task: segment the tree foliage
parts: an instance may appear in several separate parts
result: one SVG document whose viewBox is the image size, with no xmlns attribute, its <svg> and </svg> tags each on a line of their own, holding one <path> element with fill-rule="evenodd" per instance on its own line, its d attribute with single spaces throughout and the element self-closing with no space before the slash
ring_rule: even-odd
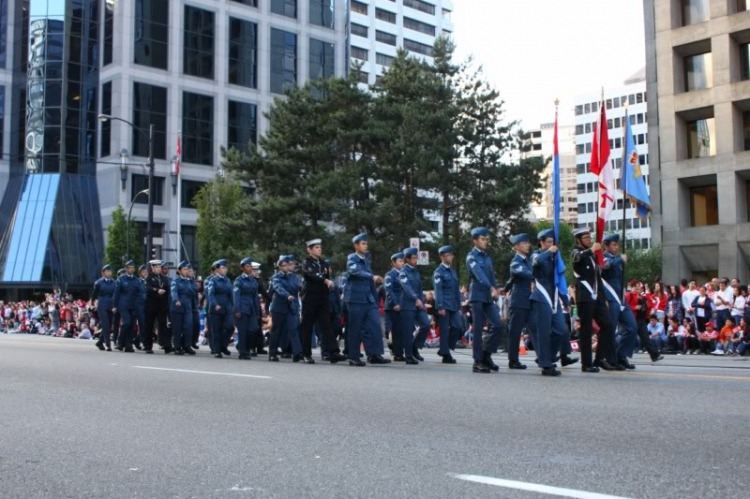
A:
<svg viewBox="0 0 750 499">
<path fill-rule="evenodd" d="M 652 284 L 660 280 L 662 267 L 662 250 L 660 246 L 653 246 L 648 249 L 628 249 L 628 261 L 625 268 L 626 275 L 625 277 L 628 281 L 631 279 L 636 279 L 645 283 Z"/>
<path fill-rule="evenodd" d="M 137 234 L 135 222 L 131 219 L 129 229 L 129 237 L 130 247 L 128 253 L 128 227 L 126 215 L 122 206 L 119 205 L 112 213 L 112 221 L 107 230 L 107 242 L 105 250 L 105 263 L 111 265 L 115 272 L 122 267 L 125 262 L 132 259 L 139 265 L 143 256 L 138 250 L 142 245 L 137 242 Z"/>
</svg>

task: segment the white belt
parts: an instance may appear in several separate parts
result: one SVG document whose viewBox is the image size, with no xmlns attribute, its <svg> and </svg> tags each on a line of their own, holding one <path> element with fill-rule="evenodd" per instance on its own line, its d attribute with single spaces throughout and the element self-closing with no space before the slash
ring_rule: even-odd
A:
<svg viewBox="0 0 750 499">
<path fill-rule="evenodd" d="M 616 300 L 620 307 L 620 308 L 622 312 L 625 308 L 622 303 L 619 296 L 608 282 L 602 278 L 602 282 L 606 290 L 608 290 L 611 294 Z"/>
<path fill-rule="evenodd" d="M 549 294 L 542 284 L 537 280 L 535 279 L 536 287 L 544 297 L 555 314 L 557 311 L 557 305 L 559 300 L 558 291 L 556 287 L 555 292 L 555 299 L 554 306 L 551 298 Z"/>
<path fill-rule="evenodd" d="M 579 279 L 579 283 L 585 287 L 590 293 L 593 299 L 597 299 L 597 294 L 586 280 L 580 278 L 582 277 L 578 274 L 579 273 L 574 272 L 574 276 Z"/>
</svg>

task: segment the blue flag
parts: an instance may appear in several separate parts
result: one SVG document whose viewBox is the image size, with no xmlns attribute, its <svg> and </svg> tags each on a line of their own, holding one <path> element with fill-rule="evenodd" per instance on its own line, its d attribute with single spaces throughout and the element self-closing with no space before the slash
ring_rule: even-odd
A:
<svg viewBox="0 0 750 499">
<path fill-rule="evenodd" d="M 631 204 L 635 207 L 637 216 L 642 219 L 647 218 L 651 211 L 650 198 L 645 181 L 641 171 L 641 167 L 639 163 L 639 156 L 637 151 L 629 115 L 626 118 L 625 147 L 626 146 L 621 178 L 620 187 L 626 197 L 630 198 Z"/>
<path fill-rule="evenodd" d="M 554 207 L 554 222 L 555 244 L 559 246 L 560 240 L 559 236 L 560 230 L 561 198 L 560 194 L 561 190 L 560 185 L 560 160 L 558 138 L 558 114 L 556 108 L 556 114 L 554 130 L 554 154 L 553 185 Z M 567 296 L 567 284 L 565 274 L 566 268 L 560 251 L 557 251 L 555 260 L 556 266 L 556 286 L 560 295 L 564 297 Z"/>
</svg>

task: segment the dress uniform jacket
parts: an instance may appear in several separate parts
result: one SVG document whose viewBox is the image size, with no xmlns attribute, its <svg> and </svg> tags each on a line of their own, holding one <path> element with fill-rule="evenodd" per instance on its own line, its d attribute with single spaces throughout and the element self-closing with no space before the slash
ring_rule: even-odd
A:
<svg viewBox="0 0 750 499">
<path fill-rule="evenodd" d="M 510 265 L 510 273 L 511 277 L 510 288 L 510 298 L 508 304 L 510 308 L 516 308 L 529 309 L 531 305 L 530 303 L 531 295 L 531 284 L 534 279 L 533 269 L 531 263 L 528 258 L 522 255 L 516 254 L 513 258 Z"/>
<path fill-rule="evenodd" d="M 411 311 L 416 310 L 416 300 L 425 301 L 424 291 L 419 271 L 415 268 L 409 265 L 405 265 L 399 273 L 399 279 L 403 290 L 401 302 L 401 309 L 404 311 Z"/>
<path fill-rule="evenodd" d="M 394 268 L 389 271 L 384 277 L 386 296 L 384 310 L 394 310 L 394 306 L 400 306 L 402 302 L 402 296 L 404 292 L 399 277 L 399 271 Z"/>
<path fill-rule="evenodd" d="M 234 280 L 234 308 L 236 313 L 251 315 L 259 317 L 261 313 L 259 294 L 259 284 L 256 278 L 243 273 Z"/>
<path fill-rule="evenodd" d="M 460 309 L 460 293 L 458 277 L 455 270 L 442 264 L 436 268 L 433 274 L 433 283 L 435 291 L 435 307 L 436 311 L 445 310 L 452 312 L 458 312 Z"/>
<path fill-rule="evenodd" d="M 169 305 L 170 285 L 168 277 L 164 276 L 160 274 L 150 273 L 146 279 L 146 290 L 147 294 L 146 299 L 146 308 L 153 311 L 160 310 L 167 310 Z M 164 291 L 164 294 L 159 294 L 160 289 Z"/>
<path fill-rule="evenodd" d="M 601 287 L 601 270 L 596 258 L 594 251 L 590 249 L 577 248 L 573 250 L 572 256 L 574 273 L 577 279 L 576 288 L 576 300 L 578 303 L 596 301 L 599 296 L 599 292 Z"/>
<path fill-rule="evenodd" d="M 373 279 L 374 275 L 368 258 L 363 257 L 356 253 L 348 255 L 347 262 L 347 278 L 344 290 L 345 301 L 348 303 L 371 304 L 376 304 L 377 290 Z"/>
<path fill-rule="evenodd" d="M 216 275 L 209 282 L 207 290 L 208 308 L 212 313 L 225 314 L 229 314 L 233 313 L 234 307 L 234 290 L 231 281 L 225 276 Z M 215 309 L 217 305 L 221 307 L 221 310 L 217 312 Z"/>
<path fill-rule="evenodd" d="M 497 284 L 495 279 L 491 257 L 485 252 L 475 247 L 471 250 L 467 256 L 466 264 L 470 277 L 471 285 L 470 283 L 469 300 L 472 302 L 479 302 L 488 303 L 493 301 L 491 294 L 491 287 L 497 288 Z"/>
<path fill-rule="evenodd" d="M 299 302 L 297 298 L 299 293 L 299 281 L 296 275 L 291 273 L 277 272 L 272 278 L 271 285 L 274 292 L 270 308 L 271 313 L 299 313 Z M 293 300 L 288 300 L 289 295 L 295 298 Z"/>
<path fill-rule="evenodd" d="M 98 300 L 98 310 L 111 310 L 114 306 L 114 296 L 116 285 L 115 280 L 110 278 L 109 279 L 102 277 L 95 282 L 92 298 Z"/>
<path fill-rule="evenodd" d="M 118 278 L 114 293 L 113 300 L 115 308 L 122 310 L 135 310 L 137 303 L 141 285 L 139 279 L 133 275 L 128 275 L 126 274 Z"/>
</svg>

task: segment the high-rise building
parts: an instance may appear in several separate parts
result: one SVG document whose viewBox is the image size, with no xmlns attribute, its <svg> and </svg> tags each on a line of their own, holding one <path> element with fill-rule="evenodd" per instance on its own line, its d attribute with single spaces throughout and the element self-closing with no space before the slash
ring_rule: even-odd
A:
<svg viewBox="0 0 750 499">
<path fill-rule="evenodd" d="M 196 214 L 191 202 L 198 190 L 221 170 L 220 146 L 247 148 L 269 127 L 264 115 L 287 88 L 313 78 L 346 75 L 348 13 L 346 0 L 0 0 L 0 105 L 5 107 L 0 128 L 0 189 L 5 190 L 0 212 L 0 286 L 3 290 L 58 285 L 72 289 L 88 288 L 100 272 L 107 228 L 118 205 L 131 212 L 138 229 L 137 247 L 145 249 L 148 195 L 153 196 L 155 256 L 174 262 L 179 253 L 197 263 Z M 183 245 L 178 242 L 176 182 L 170 174 L 179 132 L 182 138 L 181 227 Z M 146 165 L 149 150 L 148 129 L 154 124 L 155 178 L 147 196 L 141 192 L 149 188 Z M 110 115 L 133 123 L 139 130 L 115 119 L 99 123 L 98 114 Z"/>
<path fill-rule="evenodd" d="M 453 0 L 350 0 L 350 57 L 352 64 L 362 64 L 361 73 L 361 82 L 372 85 L 395 58 L 398 48 L 403 47 L 413 55 L 422 57 L 431 58 L 435 39 L 440 35 L 452 36 L 453 26 L 451 18 L 453 7 Z"/>
<path fill-rule="evenodd" d="M 648 99 L 652 103 L 648 117 L 649 133 L 660 138 L 652 149 L 651 193 L 654 210 L 654 238 L 663 248 L 663 280 L 672 284 L 683 278 L 738 277 L 745 283 L 750 277 L 750 222 L 750 83 L 750 13 L 746 12 L 750 4 L 744 0 L 644 0 L 647 61 Z"/>
<path fill-rule="evenodd" d="M 626 102 L 642 172 L 648 185 L 649 173 L 649 149 L 648 145 L 646 85 L 644 69 L 629 77 L 620 88 L 604 89 L 604 98 L 606 107 L 609 142 L 611 153 L 610 159 L 618 188 L 619 188 L 625 144 L 625 130 Z M 598 122 L 602 90 L 584 94 L 576 98 L 575 107 L 575 135 L 578 206 L 577 226 L 595 230 L 597 221 L 598 177 L 589 171 L 593 137 Z M 623 193 L 618 190 L 614 208 L 605 224 L 605 231 L 622 233 L 623 225 L 627 230 L 628 245 L 637 249 L 651 248 L 651 219 L 638 219 L 629 201 L 625 201 L 625 213 L 623 218 Z"/>
</svg>

